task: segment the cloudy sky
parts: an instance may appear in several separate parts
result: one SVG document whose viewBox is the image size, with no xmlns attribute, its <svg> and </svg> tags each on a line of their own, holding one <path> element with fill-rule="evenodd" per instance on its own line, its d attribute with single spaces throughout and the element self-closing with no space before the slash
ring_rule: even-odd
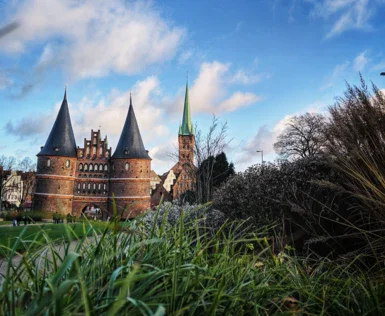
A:
<svg viewBox="0 0 385 316">
<path fill-rule="evenodd" d="M 190 99 L 193 120 L 203 132 L 208 128 L 213 114 L 228 124 L 231 143 L 227 153 L 239 172 L 261 159 L 255 150 L 264 150 L 266 160 L 275 160 L 272 144 L 289 116 L 309 111 L 324 112 L 344 90 L 345 82 L 358 83 L 360 71 L 366 80 L 372 80 L 381 88 L 385 86 L 385 78 L 378 75 L 385 70 L 385 24 L 383 18 L 385 11 L 385 0 L 312 0 L 192 1 L 182 0 L 178 1 L 70 0 L 0 0 L 0 155 L 33 158 L 45 142 L 55 118 L 63 96 L 64 86 L 68 83 L 68 99 L 76 140 L 80 146 L 84 137 L 89 137 L 90 130 L 101 128 L 102 134 L 107 134 L 114 151 L 128 109 L 130 89 L 132 90 L 134 107 L 145 145 L 153 159 L 153 167 L 159 174 L 174 165 L 168 154 L 174 152 L 183 106 L 183 96 L 187 70 L 189 75 Z"/>
</svg>

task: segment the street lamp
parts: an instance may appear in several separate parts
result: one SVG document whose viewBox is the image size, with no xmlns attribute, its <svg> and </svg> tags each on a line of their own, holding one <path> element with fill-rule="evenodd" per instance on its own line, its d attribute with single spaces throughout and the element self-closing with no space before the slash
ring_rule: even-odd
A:
<svg viewBox="0 0 385 316">
<path fill-rule="evenodd" d="M 261 153 L 261 160 L 263 166 L 263 161 L 264 163 L 263 158 L 263 150 L 258 150 L 255 152 L 260 153 Z"/>
</svg>

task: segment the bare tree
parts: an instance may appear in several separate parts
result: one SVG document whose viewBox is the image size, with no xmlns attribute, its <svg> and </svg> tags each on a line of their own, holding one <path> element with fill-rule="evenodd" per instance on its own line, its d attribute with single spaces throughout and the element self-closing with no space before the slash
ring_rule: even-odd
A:
<svg viewBox="0 0 385 316">
<path fill-rule="evenodd" d="M 189 193 L 194 195 L 193 200 L 197 203 L 205 203 L 212 200 L 213 190 L 213 178 L 215 161 L 215 157 L 224 152 L 231 140 L 227 140 L 227 122 L 221 123 L 218 118 L 214 115 L 207 134 L 205 134 L 195 124 L 195 129 L 194 164 L 185 163 L 182 167 L 194 184 Z M 175 152 L 169 154 L 172 160 L 179 161 L 179 153 L 177 149 Z"/>
<path fill-rule="evenodd" d="M 291 159 L 310 157 L 316 156 L 324 151 L 326 143 L 326 139 L 324 131 L 326 124 L 326 120 L 323 115 L 316 113 L 306 113 L 302 115 L 293 117 L 288 121 L 284 130 L 278 137 L 277 141 L 274 145 L 274 149 L 282 158 Z"/>
<path fill-rule="evenodd" d="M 6 194 L 10 191 L 15 189 L 14 186 L 14 175 L 12 172 L 17 166 L 17 161 L 15 157 L 7 157 L 3 155 L 4 156 L 0 156 L 0 211 L 4 210 L 3 209 L 3 201 Z"/>
<path fill-rule="evenodd" d="M 31 198 L 31 203 L 32 201 L 33 195 L 35 187 L 35 177 L 36 163 L 33 162 L 29 157 L 25 157 L 24 159 L 20 161 L 18 165 L 18 169 L 21 171 L 20 173 L 22 184 L 21 182 L 19 199 L 20 205 L 24 205 L 24 204 L 27 200 L 29 195 Z"/>
</svg>

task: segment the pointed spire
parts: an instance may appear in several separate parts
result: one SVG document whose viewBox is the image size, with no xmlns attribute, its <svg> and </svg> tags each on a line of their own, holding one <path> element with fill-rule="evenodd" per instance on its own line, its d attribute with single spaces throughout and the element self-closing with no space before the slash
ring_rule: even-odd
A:
<svg viewBox="0 0 385 316">
<path fill-rule="evenodd" d="M 188 74 L 187 76 L 186 89 L 185 96 L 184 107 L 182 124 L 180 128 L 179 135 L 192 135 L 194 134 L 193 127 L 191 120 L 191 116 L 189 100 L 188 87 Z"/>
<path fill-rule="evenodd" d="M 135 115 L 132 103 L 131 93 L 130 95 L 130 104 L 128 112 L 124 126 L 117 146 L 112 158 L 132 158 L 147 159 L 151 159 L 148 154 L 144 147 Z"/>
<path fill-rule="evenodd" d="M 37 156 L 57 156 L 72 157 L 76 157 L 76 144 L 71 122 L 67 99 L 66 92 L 66 88 L 65 91 L 62 103 L 56 119 L 52 129 L 46 142 L 46 143 Z"/>
</svg>

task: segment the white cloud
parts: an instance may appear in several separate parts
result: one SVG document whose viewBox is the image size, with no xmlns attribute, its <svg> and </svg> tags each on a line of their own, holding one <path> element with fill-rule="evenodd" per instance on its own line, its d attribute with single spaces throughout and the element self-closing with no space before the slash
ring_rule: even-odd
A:
<svg viewBox="0 0 385 316">
<path fill-rule="evenodd" d="M 272 160 L 277 157 L 274 148 L 274 144 L 277 140 L 277 136 L 281 134 L 292 117 L 303 114 L 307 112 L 312 113 L 320 113 L 327 116 L 326 105 L 321 102 L 315 102 L 302 111 L 295 113 L 286 115 L 281 119 L 271 128 L 265 125 L 260 127 L 255 135 L 243 142 L 235 155 L 234 159 L 237 170 L 245 170 L 249 165 L 261 162 L 261 157 L 255 152 L 258 150 L 263 150 L 264 160 Z"/>
<path fill-rule="evenodd" d="M 191 108 L 194 114 L 200 113 L 217 114 L 217 115 L 226 112 L 231 112 L 243 107 L 248 106 L 254 103 L 262 100 L 262 98 L 251 92 L 243 92 L 239 91 L 231 92 L 231 85 L 235 83 L 233 79 L 236 74 L 231 73 L 231 65 L 228 63 L 223 63 L 216 61 L 211 62 L 205 62 L 201 64 L 200 71 L 197 77 L 193 82 L 189 89 L 191 104 Z M 184 100 L 184 88 L 175 98 L 168 100 L 168 109 L 169 113 L 181 113 Z"/>
<path fill-rule="evenodd" d="M 344 61 L 346 62 L 336 65 L 333 69 L 333 70 L 330 75 L 326 78 L 325 83 L 320 89 L 321 90 L 325 90 L 333 86 L 337 80 L 340 80 L 346 73 L 350 65 L 351 65 L 349 61 Z"/>
<path fill-rule="evenodd" d="M 311 16 L 324 19 L 328 21 L 332 21 L 332 26 L 325 38 L 330 38 L 341 34 L 346 31 L 355 29 L 362 30 L 367 30 L 371 28 L 370 21 L 376 11 L 384 2 L 376 0 L 306 0 L 313 5 L 313 9 L 311 12 Z"/>
<path fill-rule="evenodd" d="M 9 77 L 6 71 L 4 71 L 0 70 L 0 91 L 5 89 L 13 83 L 13 80 L 9 78 Z"/>
<path fill-rule="evenodd" d="M 174 57 L 178 48 L 184 37 L 185 30 L 165 20 L 159 13 L 155 6 L 148 2 L 126 2 L 122 0 L 103 1 L 99 0 L 70 1 L 58 0 L 27 0 L 17 2 L 15 12 L 10 18 L 19 22 L 21 26 L 14 30 L 11 36 L 7 36 L 1 39 L 1 50 L 9 52 L 22 54 L 27 53 L 30 43 L 39 43 L 58 39 L 61 44 L 50 48 L 52 52 L 44 51 L 41 58 L 48 58 L 50 54 L 62 61 L 71 79 L 103 76 L 113 72 L 128 74 L 135 74 L 153 64 L 161 63 Z"/>
<path fill-rule="evenodd" d="M 220 112 L 231 112 L 236 110 L 239 108 L 247 106 L 262 100 L 262 98 L 250 92 L 246 93 L 239 92 L 235 92 L 231 97 L 223 101 L 218 108 Z"/>
<path fill-rule="evenodd" d="M 255 84 L 261 82 L 261 81 L 270 77 L 269 75 L 264 73 L 260 74 L 253 74 L 247 73 L 243 70 L 238 70 L 233 76 L 231 79 L 231 83 L 237 83 L 246 85 L 251 84 Z"/>
<path fill-rule="evenodd" d="M 366 56 L 367 52 L 365 51 L 364 51 L 357 56 L 354 61 L 354 65 L 353 66 L 356 71 L 363 71 L 369 61 L 368 57 Z"/>
</svg>

